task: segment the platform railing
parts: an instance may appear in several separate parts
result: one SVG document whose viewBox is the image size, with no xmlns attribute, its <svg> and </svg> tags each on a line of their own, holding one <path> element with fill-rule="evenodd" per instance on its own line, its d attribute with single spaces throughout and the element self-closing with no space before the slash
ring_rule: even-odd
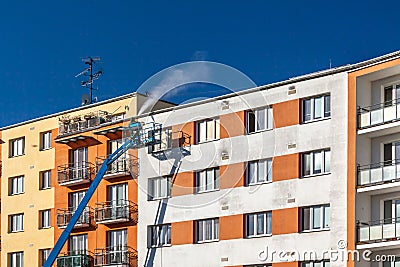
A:
<svg viewBox="0 0 400 267">
<path fill-rule="evenodd" d="M 70 251 L 68 252 L 63 254 L 56 258 L 56 267 L 90 267 L 92 266 L 93 258 L 90 252 L 86 251 Z"/>
<path fill-rule="evenodd" d="M 360 243 L 370 243 L 390 241 L 396 240 L 400 239 L 400 217 L 396 218 L 392 218 L 367 222 L 357 222 L 358 236 L 357 241 Z"/>
<path fill-rule="evenodd" d="M 96 203 L 95 212 L 95 219 L 96 223 L 106 223 L 128 221 L 132 221 L 137 223 L 138 213 L 138 208 L 136 204 L 129 200 L 117 200 L 115 201 L 108 201 L 100 203 Z"/>
<path fill-rule="evenodd" d="M 125 245 L 116 246 L 99 249 L 95 249 L 94 260 L 94 266 L 116 266 L 133 267 L 137 267 L 137 257 L 138 255 L 136 250 L 130 247 Z"/>
<path fill-rule="evenodd" d="M 95 168 L 93 163 L 87 162 L 82 162 L 81 164 L 77 165 L 72 163 L 59 166 L 58 166 L 57 170 L 58 176 L 58 181 L 59 185 L 73 184 L 76 183 L 88 182 L 92 179 L 91 178 L 95 173 Z"/>
<path fill-rule="evenodd" d="M 369 186 L 386 183 L 390 183 L 400 181 L 400 160 L 391 160 L 382 162 L 359 166 L 358 167 L 358 172 L 357 185 L 360 187 Z"/>
<path fill-rule="evenodd" d="M 63 209 L 58 209 L 57 212 L 57 226 L 60 228 L 65 228 L 68 224 L 75 211 L 75 208 L 69 207 L 71 208 Z M 76 224 L 75 227 L 79 227 L 88 226 L 91 224 L 92 211 L 91 213 L 90 207 L 86 207 Z"/>
<path fill-rule="evenodd" d="M 400 99 L 395 99 L 397 100 L 389 101 L 370 106 L 364 107 L 358 107 L 358 128 L 361 129 L 379 125 L 386 123 L 392 122 L 400 119 Z"/>
</svg>

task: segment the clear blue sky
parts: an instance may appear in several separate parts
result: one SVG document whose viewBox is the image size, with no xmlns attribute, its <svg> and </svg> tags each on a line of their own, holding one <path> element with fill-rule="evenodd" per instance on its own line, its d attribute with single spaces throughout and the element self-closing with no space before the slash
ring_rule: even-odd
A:
<svg viewBox="0 0 400 267">
<path fill-rule="evenodd" d="M 242 71 L 260 85 L 327 68 L 331 58 L 333 66 L 357 62 L 400 49 L 399 11 L 400 1 L 283 1 L 254 0 L 250 1 L 106 1 L 13 1 L 3 2 L 0 9 L 0 127 L 79 106 L 82 93 L 86 93 L 74 75 L 84 68 L 80 58 L 89 55 L 101 57 L 104 74 L 98 85 L 101 90 L 95 93 L 102 100 L 135 91 L 148 77 L 169 66 L 199 58 L 227 64 Z M 200 97 L 208 94 L 200 88 L 197 93 Z"/>
</svg>

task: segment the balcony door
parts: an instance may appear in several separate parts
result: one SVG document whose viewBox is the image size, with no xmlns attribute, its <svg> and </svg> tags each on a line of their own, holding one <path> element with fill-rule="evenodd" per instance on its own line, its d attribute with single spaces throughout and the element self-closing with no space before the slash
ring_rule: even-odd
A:
<svg viewBox="0 0 400 267">
<path fill-rule="evenodd" d="M 127 205 L 128 195 L 128 188 L 127 183 L 123 183 L 125 184 L 121 184 L 113 185 L 108 187 L 108 197 L 110 202 L 111 208 L 111 217 L 116 219 L 119 218 L 124 218 L 128 216 L 127 212 L 129 212 L 129 205 Z"/>
<path fill-rule="evenodd" d="M 78 192 L 70 193 L 69 198 L 69 206 L 71 210 L 71 216 L 72 216 L 74 212 L 75 212 L 79 205 L 85 195 L 86 191 L 82 191 Z M 89 214 L 88 214 L 86 209 L 85 209 L 77 222 L 77 224 L 82 224 L 86 222 L 89 218 L 88 219 Z"/>
<path fill-rule="evenodd" d="M 384 100 L 385 106 L 390 106 L 394 105 L 398 103 L 397 99 L 400 99 L 400 84 L 392 84 L 394 85 L 385 86 L 384 89 Z"/>
<path fill-rule="evenodd" d="M 77 149 L 71 151 L 71 159 L 72 167 L 73 179 L 82 179 L 87 177 L 88 172 L 87 168 L 88 164 L 88 149 L 89 148 L 86 147 Z"/>
<path fill-rule="evenodd" d="M 384 222 L 385 224 L 400 223 L 400 199 L 394 199 L 392 200 L 388 200 L 384 201 Z"/>
<path fill-rule="evenodd" d="M 113 173 L 119 172 L 123 172 L 127 171 L 126 165 L 127 153 L 126 151 L 122 156 L 112 163 L 110 171 Z M 113 153 L 124 144 L 122 139 L 116 139 L 118 140 L 113 140 L 109 141 L 108 146 L 108 154 L 112 154 Z"/>
<path fill-rule="evenodd" d="M 385 165 L 392 165 L 400 163 L 400 141 L 397 141 L 395 142 L 384 144 L 384 159 Z"/>
<path fill-rule="evenodd" d="M 109 262 L 110 264 L 115 263 L 122 263 L 126 262 L 128 258 L 127 251 L 127 230 L 125 229 L 123 230 L 109 231 L 108 234 L 108 242 Z"/>
<path fill-rule="evenodd" d="M 80 235 L 72 236 L 70 238 L 70 250 L 72 255 L 85 254 L 87 254 L 88 248 L 88 238 L 87 234 L 82 234 L 84 235 Z"/>
</svg>

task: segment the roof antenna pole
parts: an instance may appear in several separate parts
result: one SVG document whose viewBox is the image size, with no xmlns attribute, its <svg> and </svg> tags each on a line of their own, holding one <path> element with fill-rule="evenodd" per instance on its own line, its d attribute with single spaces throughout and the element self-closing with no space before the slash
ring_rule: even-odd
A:
<svg viewBox="0 0 400 267">
<path fill-rule="evenodd" d="M 94 73 L 93 72 L 93 68 L 96 62 L 100 61 L 100 57 L 86 57 L 88 58 L 83 58 L 82 60 L 88 67 L 81 72 L 74 76 L 77 77 L 82 76 L 82 75 L 87 77 L 87 79 L 81 82 L 81 86 L 82 86 L 89 89 L 90 91 L 90 96 L 87 96 L 86 94 L 82 96 L 82 105 L 92 104 L 94 103 L 93 90 L 94 90 L 93 85 L 94 81 L 98 79 L 103 73 L 102 69 Z"/>
</svg>

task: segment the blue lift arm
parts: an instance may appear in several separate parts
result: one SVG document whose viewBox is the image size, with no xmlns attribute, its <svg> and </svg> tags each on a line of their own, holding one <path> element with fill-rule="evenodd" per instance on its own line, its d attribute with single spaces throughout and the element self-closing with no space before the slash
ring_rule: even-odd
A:
<svg viewBox="0 0 400 267">
<path fill-rule="evenodd" d="M 68 239 L 74 227 L 87 205 L 96 190 L 107 170 L 110 165 L 121 156 L 129 149 L 135 146 L 134 140 L 129 139 L 112 154 L 106 158 L 91 184 L 87 191 L 70 220 L 70 221 L 65 229 L 62 233 L 51 252 L 43 266 L 44 267 L 51 267 L 54 263 L 60 252 L 62 248 Z"/>
</svg>

